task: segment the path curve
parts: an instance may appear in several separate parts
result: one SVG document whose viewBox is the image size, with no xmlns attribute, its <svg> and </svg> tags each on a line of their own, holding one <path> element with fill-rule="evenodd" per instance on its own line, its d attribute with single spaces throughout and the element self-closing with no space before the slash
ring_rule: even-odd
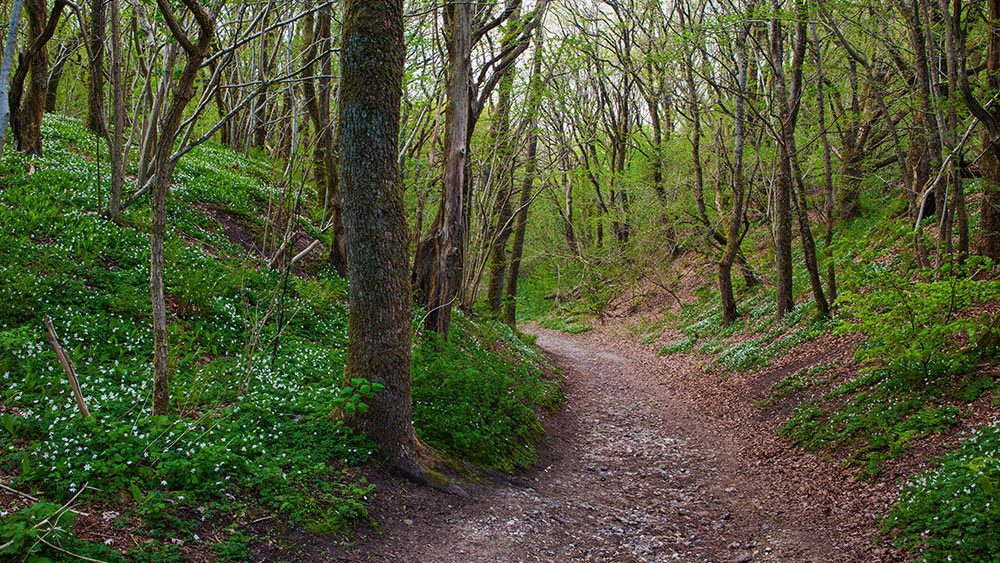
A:
<svg viewBox="0 0 1000 563">
<path fill-rule="evenodd" d="M 598 335 L 577 336 L 535 328 L 538 345 L 564 370 L 566 402 L 561 412 L 546 421 L 547 435 L 539 447 L 539 465 L 515 484 L 487 483 L 472 486 L 473 500 L 458 499 L 420 488 L 394 491 L 380 504 L 396 507 L 396 512 L 376 515 L 387 526 L 381 534 L 355 547 L 349 561 L 406 561 L 435 563 L 498 562 L 661 562 L 684 561 L 735 562 L 861 562 L 861 557 L 838 549 L 838 530 L 825 518 L 830 512 L 811 498 L 770 494 L 775 476 L 767 470 L 767 460 L 739 460 L 739 437 L 691 410 L 690 401 L 680 401 L 663 381 L 671 378 L 673 371 L 699 369 L 693 362 L 673 361 L 610 344 Z"/>
</svg>

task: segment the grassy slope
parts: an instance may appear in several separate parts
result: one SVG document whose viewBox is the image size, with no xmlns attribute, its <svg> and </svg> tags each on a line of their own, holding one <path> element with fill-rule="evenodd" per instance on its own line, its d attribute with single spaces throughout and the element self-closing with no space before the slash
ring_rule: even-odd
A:
<svg viewBox="0 0 1000 563">
<path fill-rule="evenodd" d="M 97 166 L 90 157 L 96 140 L 75 120 L 46 118 L 46 157 L 34 160 L 7 150 L 0 166 L 0 473 L 8 483 L 53 503 L 66 501 L 88 484 L 76 505 L 115 510 L 113 519 L 86 522 L 85 539 L 108 538 L 131 559 L 246 559 L 257 540 L 238 532 L 250 520 L 270 517 L 319 534 L 341 533 L 351 521 L 367 518 L 365 508 L 373 492 L 356 470 L 372 456 L 374 446 L 327 416 L 341 393 L 347 324 L 346 283 L 323 272 L 302 279 L 257 267 L 242 245 L 212 217 L 222 217 L 245 238 L 264 229 L 256 210 L 266 207 L 272 171 L 267 163 L 209 145 L 182 159 L 168 208 L 170 229 L 166 245 L 168 306 L 171 314 L 171 388 L 176 416 L 149 417 L 151 328 L 148 282 L 148 209 L 141 203 L 127 210 L 121 228 L 95 213 L 99 191 Z M 417 341 L 414 350 L 414 418 L 418 432 L 430 443 L 458 457 L 506 470 L 530 465 L 540 430 L 536 408 L 557 406 L 561 398 L 557 385 L 544 377 L 541 357 L 505 326 L 459 318 L 451 342 Z M 56 559 L 65 555 L 35 542 L 30 528 L 58 507 L 42 503 L 26 509 L 23 497 L 0 496 L 5 522 L 0 528 L 0 543 L 16 541 L 4 554 L 34 549 Z M 48 314 L 75 366 L 93 417 L 81 422 L 55 355 L 45 341 L 40 318 Z M 48 540 L 103 559 L 118 558 L 118 550 L 74 540 L 66 533 L 51 530 Z M 116 543 L 124 531 L 151 540 L 130 548 Z M 102 167 L 100 186 L 108 186 L 107 166 Z M 182 548 L 168 538 L 186 540 Z"/>
</svg>

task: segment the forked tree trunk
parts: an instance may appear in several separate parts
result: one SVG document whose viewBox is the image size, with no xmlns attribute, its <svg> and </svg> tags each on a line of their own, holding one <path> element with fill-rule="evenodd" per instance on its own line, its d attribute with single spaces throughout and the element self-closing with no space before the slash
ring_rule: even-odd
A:
<svg viewBox="0 0 1000 563">
<path fill-rule="evenodd" d="M 46 0 L 26 0 L 25 5 L 28 14 L 30 42 L 21 57 L 21 61 L 11 84 L 10 104 L 12 109 L 14 134 L 18 150 L 33 155 L 42 155 L 41 123 L 44 113 L 44 103 L 48 85 L 49 59 L 46 45 L 53 35 L 65 4 L 62 0 L 56 0 L 51 12 L 46 19 Z M 25 96 L 24 87 L 29 73 L 31 78 Z"/>
<path fill-rule="evenodd" d="M 444 173 L 443 177 L 444 189 L 439 209 L 429 233 L 418 245 L 414 265 L 414 277 L 419 301 L 426 309 L 425 328 L 446 337 L 449 329 L 452 309 L 460 288 L 464 263 L 463 246 L 465 227 L 465 210 L 466 169 L 470 115 L 471 57 L 473 29 L 473 8 L 471 4 L 454 2 L 445 7 L 448 36 L 448 75 Z"/>
<path fill-rule="evenodd" d="M 781 96 L 779 114 L 786 114 L 787 127 L 782 127 L 783 138 L 781 142 L 786 151 L 789 169 L 793 182 L 793 202 L 799 228 L 804 260 L 819 315 L 829 317 L 830 313 L 829 305 L 824 294 L 815 247 L 808 214 L 808 203 L 805 184 L 798 160 L 798 150 L 794 133 L 797 122 L 803 88 L 802 66 L 804 61 L 807 38 L 806 33 L 806 22 L 808 15 L 802 2 L 798 0 L 796 8 L 797 17 L 795 38 L 793 46 L 792 69 L 790 91 L 786 91 L 783 84 L 779 86 Z"/>
<path fill-rule="evenodd" d="M 69 61 L 69 55 L 76 51 L 79 47 L 79 39 L 72 39 L 60 46 L 55 63 L 50 70 L 46 94 L 44 112 L 51 113 L 55 112 L 58 99 L 58 93 L 66 63 Z"/>
</svg>

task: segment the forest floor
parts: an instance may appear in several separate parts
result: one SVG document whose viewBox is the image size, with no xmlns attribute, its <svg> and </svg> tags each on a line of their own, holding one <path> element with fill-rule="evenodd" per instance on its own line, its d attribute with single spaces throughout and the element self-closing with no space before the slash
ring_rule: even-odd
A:
<svg viewBox="0 0 1000 563">
<path fill-rule="evenodd" d="M 530 326 L 539 346 L 564 370 L 566 402 L 562 410 L 546 420 L 547 436 L 540 445 L 537 467 L 507 483 L 492 481 L 469 485 L 470 500 L 396 483 L 380 484 L 381 496 L 372 515 L 383 523 L 378 533 L 368 534 L 347 552 L 327 551 L 322 555 L 333 561 L 505 562 L 538 561 L 662 562 L 669 561 L 753 562 L 883 562 L 903 560 L 899 553 L 872 540 L 878 529 L 876 516 L 893 497 L 895 488 L 884 483 L 855 482 L 853 475 L 830 462 L 797 449 L 775 434 L 773 423 L 761 416 L 752 391 L 719 383 L 719 376 L 704 375 L 696 357 L 683 355 L 663 357 L 606 327 L 577 336 Z"/>
</svg>

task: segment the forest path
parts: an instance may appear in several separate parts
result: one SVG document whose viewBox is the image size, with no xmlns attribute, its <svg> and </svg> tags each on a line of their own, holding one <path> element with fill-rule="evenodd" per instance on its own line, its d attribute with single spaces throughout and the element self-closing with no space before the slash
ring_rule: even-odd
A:
<svg viewBox="0 0 1000 563">
<path fill-rule="evenodd" d="M 420 488 L 388 490 L 394 512 L 375 516 L 385 524 L 382 534 L 363 540 L 344 561 L 482 562 L 656 562 L 679 561 L 738 562 L 837 562 L 882 560 L 847 543 L 850 534 L 816 495 L 787 477 L 789 465 L 779 455 L 751 458 L 740 428 L 702 416 L 696 403 L 679 399 L 669 381 L 708 378 L 694 362 L 681 357 L 658 358 L 648 347 L 628 346 L 600 334 L 570 335 L 532 327 L 540 347 L 564 370 L 566 400 L 563 410 L 546 420 L 547 436 L 539 447 L 539 464 L 515 484 L 485 483 L 469 488 L 474 499 L 464 500 Z"/>
</svg>

